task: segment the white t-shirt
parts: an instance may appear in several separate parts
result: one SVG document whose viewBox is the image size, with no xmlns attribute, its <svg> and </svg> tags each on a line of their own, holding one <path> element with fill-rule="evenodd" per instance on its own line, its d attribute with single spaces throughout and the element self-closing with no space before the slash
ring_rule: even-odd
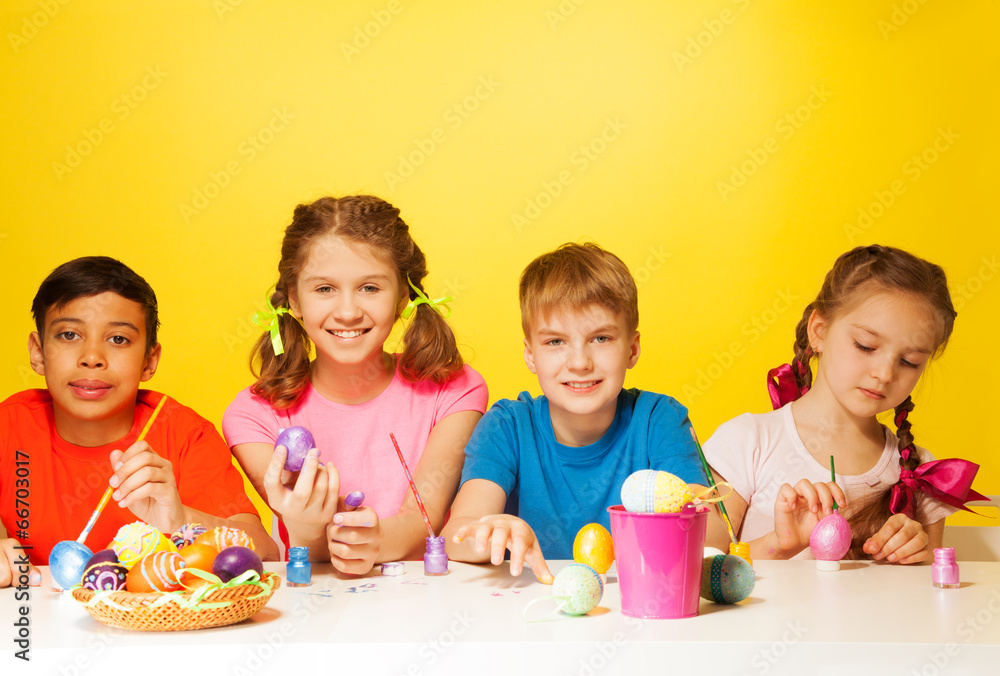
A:
<svg viewBox="0 0 1000 676">
<path fill-rule="evenodd" d="M 774 506 L 781 484 L 793 485 L 803 478 L 815 483 L 830 481 L 830 468 L 817 462 L 808 451 L 798 435 L 789 403 L 779 410 L 762 414 L 743 414 L 721 425 L 703 447 L 708 462 L 748 504 L 739 536 L 741 540 L 749 542 L 774 531 Z M 847 497 L 848 505 L 841 513 L 849 519 L 853 505 L 862 505 L 870 495 L 880 493 L 895 484 L 899 477 L 898 439 L 892 431 L 885 427 L 885 444 L 881 457 L 874 467 L 860 475 L 836 474 L 836 481 Z M 915 490 L 915 517 L 925 526 L 943 519 L 957 509 Z M 935 459 L 925 449 L 916 446 L 921 463 Z M 812 559 L 811 553 L 808 547 L 793 558 Z"/>
</svg>

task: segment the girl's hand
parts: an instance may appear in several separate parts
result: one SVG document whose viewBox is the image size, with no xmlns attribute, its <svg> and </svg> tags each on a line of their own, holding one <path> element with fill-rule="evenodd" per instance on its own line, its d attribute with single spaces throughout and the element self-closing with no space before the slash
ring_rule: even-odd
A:
<svg viewBox="0 0 1000 676">
<path fill-rule="evenodd" d="M 332 519 L 337 507 L 339 487 L 339 474 L 332 462 L 321 467 L 318 460 L 319 452 L 315 448 L 310 450 L 303 466 L 290 489 L 281 482 L 283 473 L 288 476 L 283 469 L 287 451 L 284 446 L 277 446 L 265 473 L 263 483 L 268 503 L 273 510 L 279 514 L 288 529 L 290 541 L 301 542 L 311 542 L 323 537 L 325 527 Z"/>
<path fill-rule="evenodd" d="M 341 511 L 332 516 L 332 522 L 327 525 L 326 531 L 331 561 L 336 569 L 343 573 L 362 576 L 371 570 L 381 549 L 383 534 L 377 513 L 369 507 L 361 507 L 351 511 Z"/>
<path fill-rule="evenodd" d="M 921 523 L 913 520 L 902 514 L 895 514 L 889 518 L 880 530 L 865 542 L 863 550 L 877 560 L 885 559 L 890 562 L 905 564 L 918 563 L 933 558 L 929 545 L 929 538 Z"/>
<path fill-rule="evenodd" d="M 146 441 L 137 441 L 125 451 L 115 450 L 110 453 L 110 462 L 116 473 L 109 479 L 109 484 L 114 490 L 112 497 L 121 507 L 129 509 L 135 516 L 163 532 L 170 533 L 184 523 L 184 509 L 176 485 L 176 481 L 171 463 L 157 454 Z"/>
<path fill-rule="evenodd" d="M 846 497 L 838 485 L 832 482 L 814 484 L 803 478 L 793 487 L 786 483 L 781 486 L 775 504 L 775 528 L 774 532 L 777 542 L 777 556 L 787 558 L 794 556 L 809 546 L 809 538 L 813 528 L 821 519 L 832 513 L 834 499 L 840 508 L 846 504 Z"/>
<path fill-rule="evenodd" d="M 488 545 L 491 553 L 490 560 L 493 565 L 499 565 L 503 563 L 505 551 L 510 549 L 510 573 L 515 576 L 520 575 L 525 562 L 529 565 L 538 580 L 544 584 L 552 584 L 554 578 L 550 573 L 534 532 L 525 520 L 509 515 L 499 514 L 484 517 L 466 524 L 457 530 L 453 538 L 453 542 L 460 543 L 465 537 L 475 537 L 475 550 L 480 553 L 485 553 Z"/>
</svg>

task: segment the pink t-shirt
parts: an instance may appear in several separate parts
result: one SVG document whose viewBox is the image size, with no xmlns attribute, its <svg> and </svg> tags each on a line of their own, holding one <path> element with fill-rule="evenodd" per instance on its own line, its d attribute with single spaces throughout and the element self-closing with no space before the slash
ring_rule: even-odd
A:
<svg viewBox="0 0 1000 676">
<path fill-rule="evenodd" d="M 792 485 L 804 478 L 814 483 L 830 481 L 830 468 L 817 462 L 808 451 L 798 435 L 790 403 L 778 410 L 762 414 L 744 414 L 721 425 L 703 447 L 708 462 L 748 504 L 739 538 L 747 543 L 774 530 L 774 504 L 781 485 L 785 483 Z M 837 475 L 835 479 L 846 495 L 849 505 L 841 513 L 850 518 L 852 505 L 861 505 L 868 496 L 882 492 L 897 482 L 899 477 L 898 439 L 892 431 L 885 427 L 885 445 L 880 459 L 872 469 L 860 475 Z M 917 491 L 915 495 L 917 520 L 926 525 L 939 521 L 955 511 L 952 507 Z M 934 459 L 929 452 L 918 446 L 917 450 L 921 464 Z M 810 560 L 812 556 L 808 547 L 793 558 Z"/>
<path fill-rule="evenodd" d="M 485 412 L 488 394 L 484 378 L 467 365 L 453 379 L 441 385 L 430 381 L 414 383 L 403 378 L 398 370 L 385 390 L 373 399 L 360 404 L 346 405 L 327 400 L 310 385 L 295 406 L 281 410 L 275 409 L 264 399 L 251 393 L 249 388 L 240 392 L 226 410 L 222 424 L 224 436 L 230 447 L 246 443 L 274 443 L 280 427 L 303 426 L 313 434 L 322 462 L 334 462 L 339 472 L 341 496 L 358 489 L 366 493 L 365 505 L 374 509 L 381 519 L 396 515 L 410 488 L 389 436 L 393 432 L 410 469 L 414 473 L 433 427 L 446 416 L 461 411 Z"/>
</svg>

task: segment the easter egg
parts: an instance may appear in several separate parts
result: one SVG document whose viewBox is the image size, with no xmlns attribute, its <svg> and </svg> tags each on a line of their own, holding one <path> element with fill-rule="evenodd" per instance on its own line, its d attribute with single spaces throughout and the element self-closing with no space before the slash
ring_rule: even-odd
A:
<svg viewBox="0 0 1000 676">
<path fill-rule="evenodd" d="M 275 442 L 275 446 L 285 446 L 287 453 L 284 468 L 293 472 L 300 471 L 305 461 L 306 456 L 310 450 L 316 446 L 314 438 L 308 430 L 299 426 L 295 426 L 280 430 Z"/>
<path fill-rule="evenodd" d="M 153 591 L 166 592 L 175 591 L 181 589 L 180 578 L 185 565 L 179 553 L 175 551 L 156 551 L 145 556 L 128 571 L 126 582 L 127 590 L 131 592 L 149 592 Z"/>
<path fill-rule="evenodd" d="M 223 549 L 214 560 L 212 572 L 220 578 L 223 582 L 227 582 L 249 570 L 255 570 L 259 575 L 263 574 L 263 566 L 261 560 L 253 550 L 242 546 L 234 546 Z"/>
<path fill-rule="evenodd" d="M 688 485 L 678 477 L 665 471 L 647 470 L 638 470 L 630 475 L 622 485 L 621 494 L 622 504 L 628 512 L 651 513 L 675 513 L 680 511 L 684 505 L 693 501 L 694 497 Z"/>
<path fill-rule="evenodd" d="M 186 591 L 195 592 L 204 587 L 211 586 L 215 583 L 188 573 L 186 568 L 181 578 L 181 585 Z"/>
<path fill-rule="evenodd" d="M 86 546 L 74 540 L 58 542 L 52 549 L 49 556 L 49 563 L 51 574 L 56 583 L 63 589 L 68 589 L 74 585 L 79 583 L 86 569 L 88 561 L 94 556 L 93 552 Z"/>
<path fill-rule="evenodd" d="M 97 551 L 87 562 L 87 568 L 99 563 L 104 563 L 108 562 L 113 563 L 119 563 L 118 558 L 113 549 L 108 548 Z"/>
<path fill-rule="evenodd" d="M 733 555 L 721 554 L 707 557 L 703 561 L 700 596 L 713 602 L 730 604 L 739 602 L 749 597 L 755 586 L 755 574 L 751 565 L 743 558 Z"/>
<path fill-rule="evenodd" d="M 179 554 L 185 562 L 185 567 L 189 569 L 194 568 L 208 572 L 212 572 L 212 567 L 215 559 L 219 552 L 215 548 L 208 545 L 195 543 L 187 546 L 180 550 Z"/>
<path fill-rule="evenodd" d="M 600 524 L 596 523 L 586 524 L 577 534 L 573 546 L 573 558 L 576 563 L 581 563 L 589 566 L 601 574 L 606 573 L 614 561 L 614 548 L 610 532 Z"/>
<path fill-rule="evenodd" d="M 851 528 L 847 520 L 836 511 L 819 521 L 814 527 L 810 535 L 810 547 L 813 557 L 820 561 L 840 561 L 847 553 L 850 548 L 852 537 Z"/>
<path fill-rule="evenodd" d="M 125 589 L 128 570 L 122 565 L 116 561 L 100 561 L 88 566 L 82 577 L 81 582 L 83 588 L 96 591 L 119 591 Z"/>
<path fill-rule="evenodd" d="M 208 531 L 207 528 L 198 523 L 189 523 L 183 525 L 171 534 L 170 539 L 177 549 L 179 550 L 193 543 L 196 537 Z"/>
<path fill-rule="evenodd" d="M 220 526 L 204 533 L 195 538 L 194 544 L 203 544 L 213 547 L 220 552 L 228 547 L 235 546 L 243 546 L 251 549 L 255 549 L 252 539 L 242 530 L 225 526 Z"/>
<path fill-rule="evenodd" d="M 603 595 L 604 585 L 598 572 L 586 564 L 574 563 L 568 565 L 557 574 L 553 583 L 553 594 L 562 604 L 561 611 L 570 615 L 582 615 L 587 613 L 597 606 Z"/>
<path fill-rule="evenodd" d="M 156 529 L 141 521 L 137 521 L 121 527 L 112 541 L 111 547 L 118 557 L 120 563 L 130 570 L 140 559 L 151 553 L 161 551 L 172 551 L 176 553 L 176 549 L 168 538 Z"/>
</svg>

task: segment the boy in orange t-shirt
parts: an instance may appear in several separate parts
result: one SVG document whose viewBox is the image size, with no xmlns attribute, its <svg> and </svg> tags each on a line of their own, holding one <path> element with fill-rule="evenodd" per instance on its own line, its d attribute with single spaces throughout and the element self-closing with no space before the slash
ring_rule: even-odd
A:
<svg viewBox="0 0 1000 676">
<path fill-rule="evenodd" d="M 92 549 L 105 548 L 121 525 L 140 519 L 168 534 L 186 523 L 197 522 L 208 528 L 223 525 L 242 529 L 255 541 L 262 559 L 275 559 L 278 553 L 247 496 L 228 449 L 213 425 L 189 408 L 168 399 L 142 442 L 135 441 L 164 395 L 138 388 L 154 375 L 162 350 L 156 339 L 158 324 L 156 295 L 145 280 L 122 263 L 104 256 L 75 259 L 56 268 L 42 283 L 31 307 L 37 328 L 28 338 L 32 370 L 46 378 L 46 389 L 20 392 L 0 403 L 0 519 L 9 537 L 0 540 L 0 588 L 20 580 L 27 567 L 31 584 L 40 584 L 39 573 L 25 564 L 44 565 L 55 543 L 78 537 L 109 484 L 115 492 L 87 539 Z"/>
</svg>

